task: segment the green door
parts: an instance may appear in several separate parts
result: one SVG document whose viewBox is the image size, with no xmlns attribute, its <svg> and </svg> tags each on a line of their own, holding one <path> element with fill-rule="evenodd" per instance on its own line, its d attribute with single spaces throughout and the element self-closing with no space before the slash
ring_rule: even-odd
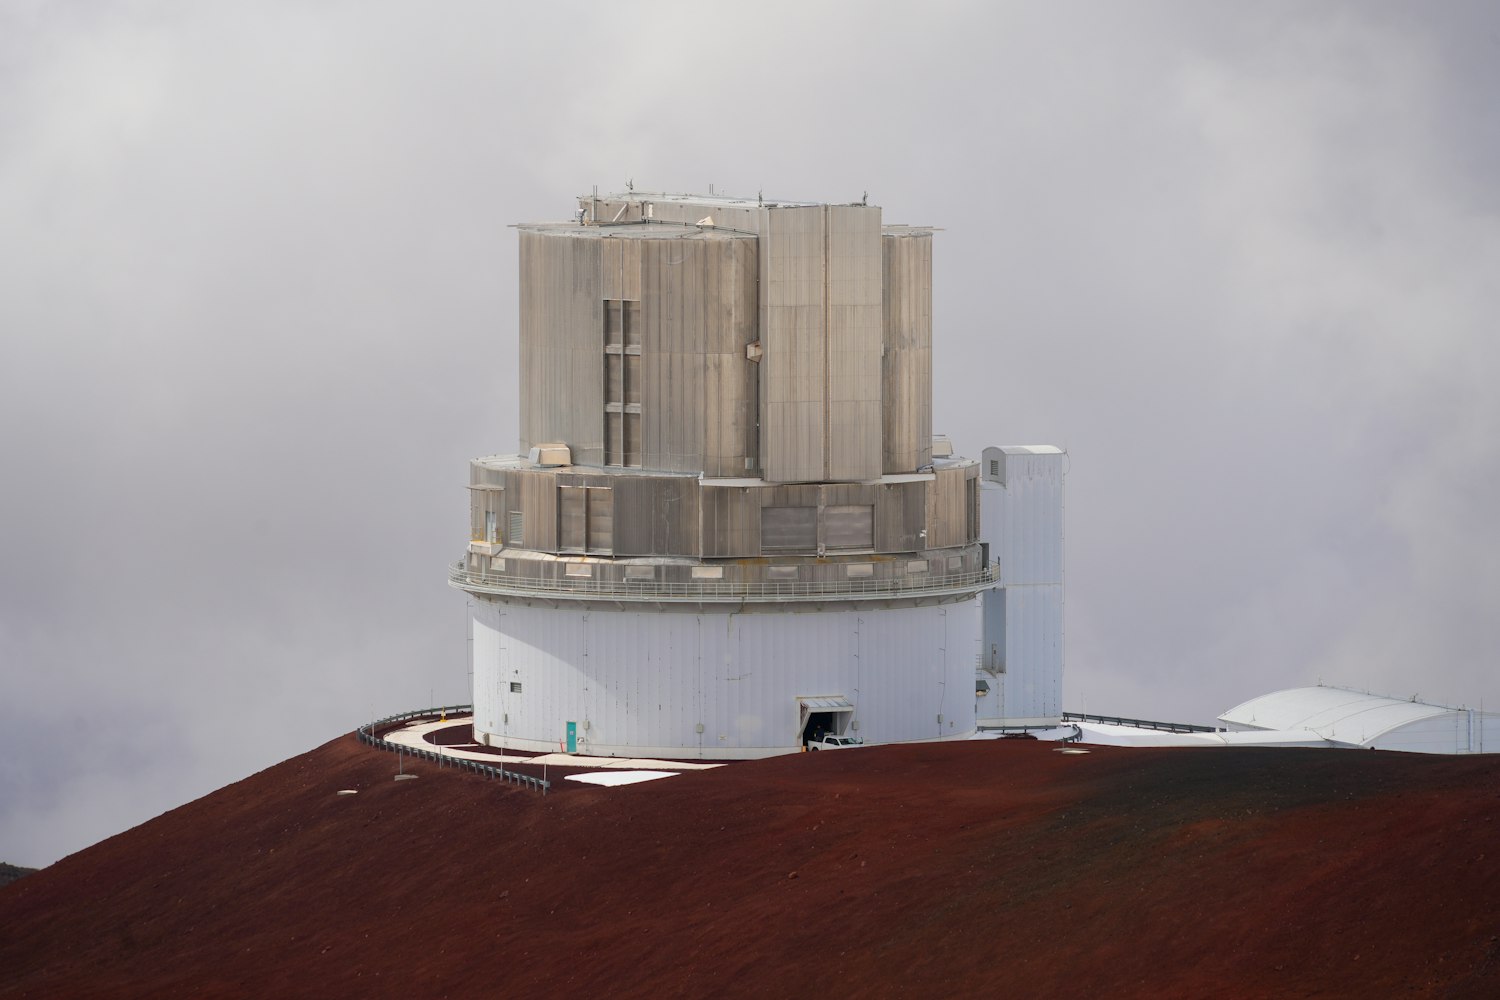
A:
<svg viewBox="0 0 1500 1000">
<path fill-rule="evenodd" d="M 569 720 L 566 724 L 566 746 L 567 752 L 571 753 L 576 752 L 577 746 L 577 723 Z"/>
</svg>

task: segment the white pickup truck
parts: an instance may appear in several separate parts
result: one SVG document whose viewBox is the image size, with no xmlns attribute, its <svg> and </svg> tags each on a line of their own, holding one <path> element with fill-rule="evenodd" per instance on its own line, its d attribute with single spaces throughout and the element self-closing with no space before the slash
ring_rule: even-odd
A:
<svg viewBox="0 0 1500 1000">
<path fill-rule="evenodd" d="M 841 749 L 862 746 L 864 742 L 862 738 L 853 736 L 826 735 L 820 738 L 811 741 L 807 744 L 809 751 Z"/>
</svg>

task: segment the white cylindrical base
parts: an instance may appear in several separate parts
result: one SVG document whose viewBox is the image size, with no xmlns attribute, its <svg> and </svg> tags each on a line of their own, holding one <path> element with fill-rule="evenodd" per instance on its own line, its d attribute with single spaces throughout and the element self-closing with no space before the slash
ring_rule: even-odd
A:
<svg viewBox="0 0 1500 1000">
<path fill-rule="evenodd" d="M 974 653 L 979 620 L 973 600 L 931 607 L 769 613 L 687 612 L 534 607 L 476 598 L 473 604 L 473 671 L 476 738 L 491 745 L 533 750 L 568 750 L 593 755 L 717 759 L 752 758 L 800 750 L 810 712 L 828 712 L 836 730 L 860 736 L 872 744 L 967 737 L 975 730 Z"/>
</svg>

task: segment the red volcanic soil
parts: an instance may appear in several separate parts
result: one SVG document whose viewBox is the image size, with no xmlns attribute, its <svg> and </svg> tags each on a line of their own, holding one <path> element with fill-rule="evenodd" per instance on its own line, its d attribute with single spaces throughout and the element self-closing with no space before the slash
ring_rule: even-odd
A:
<svg viewBox="0 0 1500 1000">
<path fill-rule="evenodd" d="M 346 736 L 166 814 L 0 889 L 0 996 L 317 996 L 322 997 L 1071 995 L 1500 997 L 1500 759 L 1315 750 L 1094 748 L 1088 755 L 1065 755 L 1046 742 L 984 741 L 809 754 L 745 763 L 623 788 L 576 787 L 550 796 L 410 759 L 419 780 L 394 782 L 395 758 Z"/>
</svg>

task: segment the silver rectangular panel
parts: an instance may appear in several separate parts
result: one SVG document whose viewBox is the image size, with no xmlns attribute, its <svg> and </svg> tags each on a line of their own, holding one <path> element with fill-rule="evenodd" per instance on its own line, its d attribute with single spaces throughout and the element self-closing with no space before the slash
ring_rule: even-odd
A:
<svg viewBox="0 0 1500 1000">
<path fill-rule="evenodd" d="M 592 553 L 609 554 L 613 552 L 613 491 L 609 488 L 590 487 L 586 489 L 587 497 L 587 526 L 586 530 L 587 550 Z"/>
<path fill-rule="evenodd" d="M 587 497 L 585 487 L 563 486 L 558 488 L 559 534 L 559 551 L 572 552 L 585 552 L 587 513 Z"/>
<path fill-rule="evenodd" d="M 761 548 L 765 551 L 815 551 L 817 547 L 817 507 L 763 507 L 760 512 L 761 518 Z"/>
<path fill-rule="evenodd" d="M 874 505 L 840 505 L 824 508 L 824 545 L 830 549 L 868 549 L 873 547 L 874 525 Z"/>
</svg>

